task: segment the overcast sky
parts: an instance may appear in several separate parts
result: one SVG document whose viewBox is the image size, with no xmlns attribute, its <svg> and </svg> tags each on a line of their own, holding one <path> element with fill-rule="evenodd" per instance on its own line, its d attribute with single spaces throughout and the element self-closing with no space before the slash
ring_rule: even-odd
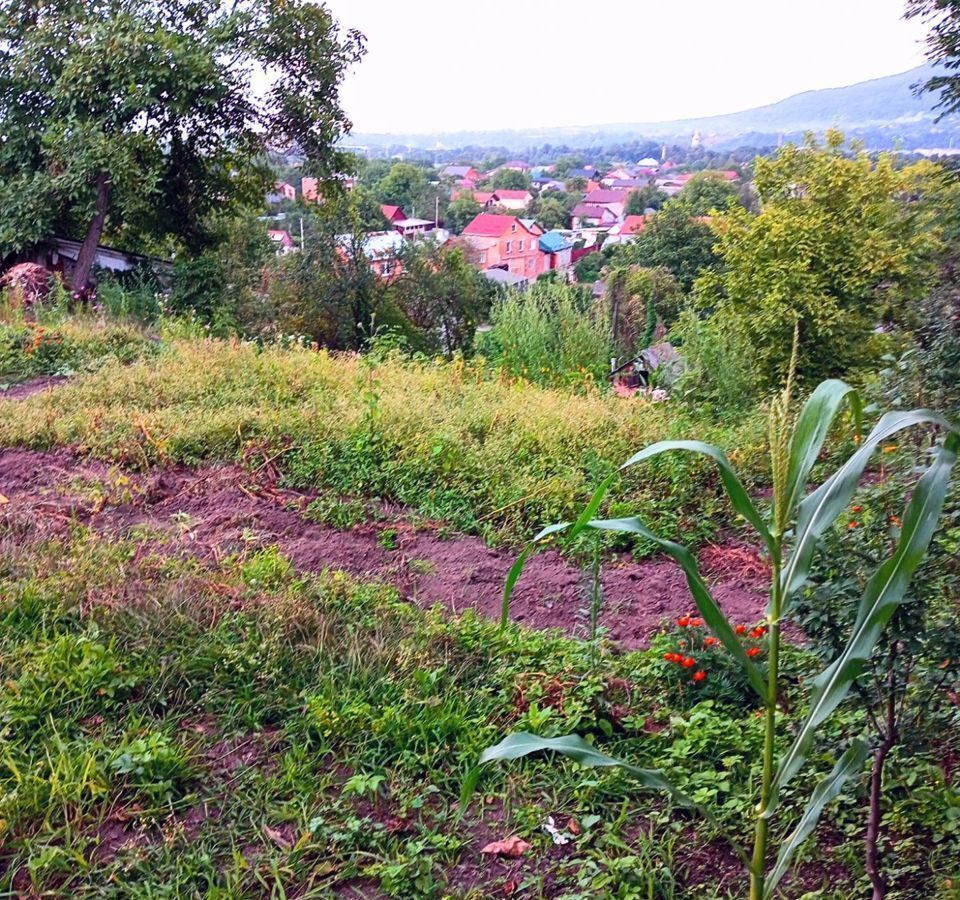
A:
<svg viewBox="0 0 960 900">
<path fill-rule="evenodd" d="M 905 0 L 552 0 L 544 3 L 528 0 L 325 0 L 342 26 L 359 28 L 368 38 L 368 53 L 342 86 L 342 101 L 357 131 L 419 132 L 654 121 L 731 112 L 768 103 L 804 90 L 845 85 L 906 70 L 923 62 L 923 25 L 901 20 Z"/>
</svg>

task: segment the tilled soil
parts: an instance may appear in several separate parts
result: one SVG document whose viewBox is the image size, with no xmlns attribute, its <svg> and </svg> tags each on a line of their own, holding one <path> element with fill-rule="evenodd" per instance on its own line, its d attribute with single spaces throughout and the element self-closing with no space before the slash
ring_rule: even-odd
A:
<svg viewBox="0 0 960 900">
<path fill-rule="evenodd" d="M 307 520 L 302 511 L 316 495 L 278 488 L 274 472 L 250 472 L 237 465 L 217 465 L 200 468 L 168 467 L 141 474 L 119 470 L 68 449 L 49 451 L 9 449 L 0 451 L 0 514 L 42 534 L 67 527 L 73 520 L 107 533 L 121 533 L 133 526 L 146 526 L 156 533 L 163 552 L 189 554 L 212 560 L 245 547 L 275 545 L 301 570 L 313 572 L 339 568 L 356 577 L 392 583 L 407 599 L 426 607 L 439 603 L 456 614 L 472 607 L 488 617 L 499 617 L 504 581 L 517 553 L 491 549 L 478 537 L 454 533 L 396 511 L 381 520 L 342 530 Z M 634 561 L 626 556 L 607 561 L 602 569 L 603 607 L 601 622 L 609 637 L 627 649 L 644 647 L 664 621 L 694 610 L 683 571 L 667 556 Z M 533 629 L 557 628 L 582 637 L 588 630 L 588 575 L 552 549 L 532 556 L 517 585 L 511 605 L 511 618 Z M 732 621 L 751 623 L 762 617 L 766 599 L 762 589 L 766 568 L 753 548 L 732 544 L 708 546 L 700 558 L 716 599 Z M 386 529 L 395 533 L 388 541 L 380 534 Z"/>
</svg>

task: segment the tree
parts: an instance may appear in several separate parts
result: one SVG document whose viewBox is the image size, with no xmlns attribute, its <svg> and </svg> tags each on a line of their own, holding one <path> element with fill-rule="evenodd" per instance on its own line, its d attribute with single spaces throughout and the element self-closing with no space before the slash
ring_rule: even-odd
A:
<svg viewBox="0 0 960 900">
<path fill-rule="evenodd" d="M 581 257 L 576 264 L 574 268 L 576 278 L 579 283 L 592 283 L 598 280 L 602 269 L 606 261 L 604 255 L 599 252 L 594 252 Z"/>
<path fill-rule="evenodd" d="M 531 185 L 530 176 L 526 173 L 510 169 L 501 168 L 494 172 L 490 180 L 490 185 L 493 190 L 503 189 L 504 190 L 528 190 Z"/>
<path fill-rule="evenodd" d="M 934 272 L 933 255 L 937 242 L 931 211 L 922 198 L 925 185 L 934 182 L 938 168 L 928 162 L 897 169 L 892 155 L 882 155 L 875 163 L 863 150 L 847 155 L 842 134 L 831 130 L 820 147 L 811 136 L 803 147 L 787 145 L 772 158 L 757 160 L 755 181 L 762 209 L 756 217 L 736 206 L 713 220 L 718 239 L 714 251 L 723 263 L 722 271 L 702 278 L 697 286 L 698 302 L 748 334 L 767 384 L 775 386 L 786 372 L 795 323 L 800 327 L 798 374 L 810 379 L 839 375 L 875 360 L 883 347 L 874 332 L 880 324 L 908 320 L 911 301 L 922 295 Z"/>
<path fill-rule="evenodd" d="M 570 194 L 558 191 L 549 191 L 535 199 L 530 209 L 531 214 L 545 230 L 566 227 L 569 223 L 570 215 L 577 202 L 577 198 Z"/>
<path fill-rule="evenodd" d="M 709 225 L 696 219 L 687 204 L 674 198 L 665 204 L 662 210 L 650 219 L 644 230 L 630 243 L 619 245 L 614 252 L 614 261 L 618 264 L 634 264 L 649 268 L 663 267 L 672 272 L 685 292 L 690 290 L 696 277 L 704 270 L 716 267 L 717 261 L 712 251 L 715 237 Z"/>
<path fill-rule="evenodd" d="M 447 208 L 444 220 L 445 227 L 455 234 L 459 234 L 483 209 L 470 193 L 463 193 L 451 202 Z"/>
<path fill-rule="evenodd" d="M 446 248 L 428 240 L 408 244 L 401 255 L 402 274 L 391 286 L 394 303 L 417 331 L 423 349 L 451 356 L 456 351 L 469 351 L 478 325 L 485 319 L 496 291 L 495 285 L 483 276 L 470 264 L 464 251 L 459 247 Z"/>
<path fill-rule="evenodd" d="M 740 191 L 738 186 L 725 179 L 717 172 L 706 171 L 697 174 L 685 184 L 678 197 L 688 205 L 692 215 L 697 216 L 706 216 L 715 210 L 724 210 L 739 197 Z"/>
<path fill-rule="evenodd" d="M 941 117 L 960 110 L 960 0 L 907 0 L 906 19 L 916 18 L 930 25 L 931 31 L 926 40 L 928 60 L 940 65 L 946 70 L 933 76 L 920 86 L 921 91 L 936 93 L 939 97 L 936 107 Z"/>
<path fill-rule="evenodd" d="M 643 215 L 647 209 L 659 210 L 668 199 L 668 195 L 656 187 L 656 183 L 652 181 L 643 188 L 632 191 L 628 194 L 625 210 L 627 215 Z"/>
<path fill-rule="evenodd" d="M 611 330 L 611 344 L 620 356 L 633 357 L 654 342 L 658 328 L 669 328 L 677 318 L 683 299 L 683 293 L 674 275 L 665 268 L 649 269 L 637 266 L 612 268 L 605 280 Z"/>
<path fill-rule="evenodd" d="M 374 193 L 381 203 L 399 206 L 403 208 L 408 215 L 412 215 L 413 211 L 419 208 L 419 212 L 425 212 L 422 205 L 430 184 L 423 169 L 411 163 L 401 162 L 393 165 L 385 176 L 375 184 Z"/>
<path fill-rule="evenodd" d="M 8 0 L 0 13 L 0 114 L 5 138 L 0 144 L 0 253 L 20 250 L 54 233 L 74 233 L 84 238 L 74 274 L 74 288 L 85 288 L 102 234 L 141 248 L 166 242 L 192 250 L 210 243 L 210 214 L 261 200 L 273 174 L 265 164 L 268 143 L 297 145 L 313 174 L 329 179 L 347 160 L 334 146 L 350 125 L 339 105 L 338 87 L 347 69 L 363 54 L 363 38 L 356 32 L 341 33 L 325 8 L 302 0 L 237 0 L 229 3 L 216 0 L 60 0 L 56 3 Z M 256 95 L 249 74 L 252 67 L 267 70 L 272 79 L 264 97 Z"/>
</svg>

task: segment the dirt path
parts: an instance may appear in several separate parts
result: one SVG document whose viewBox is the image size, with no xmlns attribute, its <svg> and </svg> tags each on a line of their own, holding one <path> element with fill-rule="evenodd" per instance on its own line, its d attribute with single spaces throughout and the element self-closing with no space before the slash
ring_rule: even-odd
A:
<svg viewBox="0 0 960 900">
<path fill-rule="evenodd" d="M 12 384 L 0 391 L 0 399 L 20 400 L 48 389 L 56 388 L 67 380 L 66 376 L 40 376 L 18 383 Z"/>
<path fill-rule="evenodd" d="M 280 489 L 268 474 L 254 475 L 235 465 L 210 466 L 195 470 L 179 467 L 159 469 L 146 475 L 124 472 L 66 450 L 46 452 L 12 449 L 0 451 L 0 514 L 41 534 L 66 527 L 73 518 L 99 531 L 118 532 L 139 524 L 160 532 L 163 549 L 213 559 L 243 547 L 276 545 L 298 568 L 312 572 L 338 568 L 358 577 L 395 584 L 405 597 L 425 607 L 440 603 L 457 614 L 471 606 L 490 618 L 499 616 L 503 582 L 516 554 L 489 549 L 479 538 L 463 535 L 446 536 L 435 523 L 418 523 L 400 514 L 343 531 L 309 521 L 301 513 L 315 495 Z M 602 576 L 604 608 L 601 620 L 609 636 L 627 648 L 643 647 L 664 620 L 692 611 L 693 605 L 680 567 L 664 556 L 638 562 L 624 558 L 605 564 Z M 588 631 L 587 577 L 553 550 L 533 556 L 516 587 L 511 612 L 513 619 L 533 628 L 558 628 L 580 637 Z M 732 621 L 751 623 L 761 618 L 766 601 L 761 588 L 765 568 L 752 549 L 734 545 L 707 547 L 700 559 L 717 599 Z M 386 528 L 395 533 L 389 541 L 382 533 Z"/>
</svg>

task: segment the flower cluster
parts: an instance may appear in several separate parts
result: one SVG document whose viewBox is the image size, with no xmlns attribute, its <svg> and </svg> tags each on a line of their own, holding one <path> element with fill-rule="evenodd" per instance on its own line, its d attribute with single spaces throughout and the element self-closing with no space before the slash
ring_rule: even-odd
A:
<svg viewBox="0 0 960 900">
<path fill-rule="evenodd" d="M 661 655 L 664 661 L 675 667 L 682 680 L 699 686 L 708 680 L 710 670 L 733 662 L 724 651 L 720 639 L 713 635 L 705 632 L 703 618 L 691 615 L 683 615 L 676 620 L 677 630 L 674 634 L 677 650 L 669 650 Z M 766 625 L 758 625 L 752 628 L 744 624 L 737 624 L 734 631 L 743 641 L 747 656 L 754 659 L 764 653 L 761 644 L 767 633 Z"/>
</svg>

